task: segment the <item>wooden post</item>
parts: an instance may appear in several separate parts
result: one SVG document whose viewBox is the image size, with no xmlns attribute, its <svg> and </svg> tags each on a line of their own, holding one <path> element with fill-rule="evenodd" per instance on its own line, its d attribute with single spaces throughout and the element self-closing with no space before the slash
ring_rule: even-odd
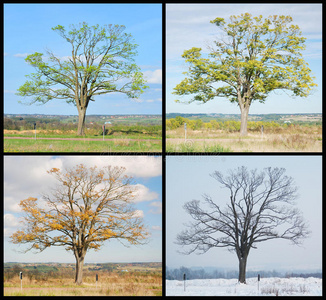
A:
<svg viewBox="0 0 326 300">
<path fill-rule="evenodd" d="M 260 278 L 260 274 L 258 274 L 258 293 L 259 291 L 259 284 Z"/>
<path fill-rule="evenodd" d="M 21 285 L 21 292 L 22 290 L 22 277 L 23 273 L 21 272 L 20 271 L 20 275 Z"/>
<path fill-rule="evenodd" d="M 184 291 L 186 291 L 186 275 L 184 272 L 183 276 L 184 284 Z"/>
</svg>

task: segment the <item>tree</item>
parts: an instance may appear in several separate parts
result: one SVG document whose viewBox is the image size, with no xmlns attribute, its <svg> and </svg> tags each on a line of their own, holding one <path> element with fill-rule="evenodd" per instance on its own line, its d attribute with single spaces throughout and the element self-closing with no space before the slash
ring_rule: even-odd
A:
<svg viewBox="0 0 326 300">
<path fill-rule="evenodd" d="M 204 194 L 205 207 L 203 208 L 198 200 L 189 201 L 183 206 L 194 221 L 187 225 L 188 228 L 177 235 L 177 243 L 182 246 L 190 246 L 190 250 L 182 252 L 188 254 L 195 252 L 205 253 L 212 248 L 225 248 L 236 253 L 239 263 L 239 282 L 246 283 L 246 269 L 247 259 L 251 248 L 257 249 L 257 243 L 275 239 L 285 239 L 290 241 L 294 244 L 298 244 L 310 234 L 299 210 L 294 206 L 296 197 L 296 189 L 292 178 L 285 175 L 285 168 L 268 168 L 259 173 L 255 170 L 248 171 L 246 167 L 242 167 L 230 172 L 226 177 L 217 171 L 210 175 L 224 187 L 228 189 L 231 198 L 225 208 L 221 208 L 210 196 Z"/>
<path fill-rule="evenodd" d="M 25 82 L 18 90 L 17 95 L 33 97 L 31 104 L 38 102 L 43 104 L 54 99 L 64 99 L 68 103 L 73 103 L 77 108 L 79 117 L 77 135 L 85 135 L 85 121 L 86 111 L 90 102 L 95 100 L 95 96 L 110 93 L 117 92 L 125 94 L 128 98 L 137 98 L 143 91 L 147 87 L 139 68 L 134 62 L 134 56 L 137 54 L 136 47 L 130 34 L 124 33 L 125 27 L 121 25 L 89 26 L 85 22 L 76 27 L 71 24 L 71 30 L 67 31 L 63 26 L 59 25 L 52 28 L 71 45 L 71 56 L 58 58 L 52 51 L 47 50 L 47 56 L 44 61 L 43 54 L 36 52 L 26 57 L 26 62 L 35 68 L 37 72 L 27 76 L 30 80 Z"/>
<path fill-rule="evenodd" d="M 34 249 L 40 252 L 51 246 L 64 246 L 67 251 L 72 251 L 76 260 L 76 272 L 75 281 L 77 285 L 82 283 L 83 266 L 86 253 L 89 249 L 99 250 L 106 240 L 117 239 L 125 245 L 130 244 L 142 244 L 148 236 L 147 230 L 142 223 L 142 219 L 133 207 L 132 202 L 136 192 L 135 185 L 132 185 L 132 178 L 122 174 L 126 170 L 121 167 L 114 167 L 108 166 L 101 169 L 87 168 L 82 164 L 62 172 L 56 168 L 52 168 L 48 173 L 54 176 L 58 183 L 51 196 L 43 195 L 43 203 L 38 203 L 38 199 L 31 197 L 20 202 L 20 206 L 24 212 L 24 229 L 16 231 L 11 237 L 11 242 L 19 244 L 31 244 L 27 251 Z"/>
<path fill-rule="evenodd" d="M 265 19 L 261 16 L 253 17 L 248 12 L 239 16 L 231 16 L 229 24 L 222 18 L 217 18 L 210 22 L 217 26 L 224 35 L 225 40 L 221 39 L 214 42 L 215 46 L 210 46 L 208 59 L 201 56 L 201 48 L 194 47 L 184 52 L 182 56 L 189 65 L 188 77 L 176 86 L 173 93 L 180 96 L 185 95 L 195 95 L 189 102 L 197 101 L 205 103 L 217 97 L 226 97 L 229 101 L 238 105 L 241 112 L 241 122 L 240 135 L 247 136 L 247 122 L 250 105 L 255 101 L 264 103 L 269 93 L 278 89 L 291 91 L 294 96 L 307 97 L 315 85 L 310 75 L 311 71 L 302 57 L 301 51 L 305 49 L 305 39 L 297 25 L 290 25 L 293 19 L 289 16 L 271 16 Z"/>
</svg>

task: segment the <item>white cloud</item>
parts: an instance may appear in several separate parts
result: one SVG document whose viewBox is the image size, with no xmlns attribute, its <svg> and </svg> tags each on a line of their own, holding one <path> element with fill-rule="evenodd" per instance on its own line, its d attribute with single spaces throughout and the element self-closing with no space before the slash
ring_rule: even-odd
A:
<svg viewBox="0 0 326 300">
<path fill-rule="evenodd" d="M 4 182 L 5 200 L 4 207 L 5 211 L 16 212 L 21 211 L 18 205 L 20 201 L 29 197 L 38 197 L 46 191 L 54 182 L 54 178 L 45 172 L 54 167 L 61 168 L 62 164 L 61 159 L 48 157 L 34 156 L 31 157 L 27 156 L 17 156 L 11 157 L 7 156 L 4 161 L 5 171 Z"/>
<path fill-rule="evenodd" d="M 162 202 L 156 201 L 151 203 L 150 202 L 150 206 L 154 208 L 155 209 L 151 209 L 149 212 L 153 214 L 161 214 L 162 212 Z"/>
<path fill-rule="evenodd" d="M 139 218 L 144 218 L 144 212 L 141 210 L 135 210 L 135 212 L 133 214 L 134 217 Z"/>
<path fill-rule="evenodd" d="M 138 202 L 151 201 L 157 199 L 158 199 L 158 194 L 155 192 L 150 191 L 147 187 L 141 184 L 136 184 L 137 191 L 136 196 L 134 200 L 134 202 Z"/>
<path fill-rule="evenodd" d="M 12 214 L 5 214 L 4 217 L 4 236 L 10 236 L 16 229 L 20 224 L 20 219 L 15 216 Z"/>
<path fill-rule="evenodd" d="M 161 176 L 162 172 L 162 161 L 161 157 L 149 156 L 99 156 L 62 156 L 58 157 L 40 156 L 5 156 L 4 163 L 4 210 L 6 213 L 13 212 L 21 212 L 19 205 L 20 201 L 32 196 L 40 199 L 43 194 L 51 194 L 50 188 L 56 184 L 55 178 L 46 172 L 54 167 L 60 169 L 69 168 L 81 163 L 85 164 L 88 167 L 97 165 L 100 168 L 108 165 L 117 166 L 121 166 L 126 168 L 125 174 L 135 178 L 139 177 L 146 178 Z M 139 189 L 139 194 L 137 198 L 137 202 L 154 200 L 158 197 L 156 193 L 152 192 L 146 187 L 142 185 L 138 185 Z"/>
<path fill-rule="evenodd" d="M 143 72 L 144 76 L 148 83 L 161 84 L 162 84 L 162 70 L 160 69 L 156 69 L 158 70 L 150 71 L 151 70 L 145 71 Z"/>
<path fill-rule="evenodd" d="M 17 227 L 19 224 L 19 219 L 15 216 L 12 214 L 5 214 L 4 217 L 4 225 L 7 227 Z"/>
<path fill-rule="evenodd" d="M 160 226 L 155 226 L 155 225 L 151 227 L 152 229 L 153 230 L 158 231 L 162 231 L 162 227 Z"/>
<path fill-rule="evenodd" d="M 143 102 L 149 103 L 162 102 L 162 98 L 157 98 L 159 99 L 149 99 L 145 100 L 139 99 L 133 100 L 136 102 L 141 103 L 145 103 Z"/>
<path fill-rule="evenodd" d="M 89 156 L 85 157 L 81 156 L 68 156 L 60 157 L 62 160 L 63 167 L 71 167 L 78 164 L 82 163 L 89 167 L 92 166 L 96 166 L 100 168 L 108 165 L 125 167 L 127 175 L 135 177 L 142 177 L 146 178 L 160 176 L 162 173 L 162 161 L 161 157 L 149 156 L 115 156 L 99 155 L 97 156 Z"/>
<path fill-rule="evenodd" d="M 31 54 L 29 53 L 18 53 L 13 55 L 15 56 L 13 57 L 19 57 L 24 58 L 28 56 L 29 55 Z"/>
</svg>

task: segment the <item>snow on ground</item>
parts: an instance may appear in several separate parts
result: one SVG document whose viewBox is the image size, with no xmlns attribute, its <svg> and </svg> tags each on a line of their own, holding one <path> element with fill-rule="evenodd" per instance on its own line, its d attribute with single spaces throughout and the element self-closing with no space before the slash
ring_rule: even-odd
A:
<svg viewBox="0 0 326 300">
<path fill-rule="evenodd" d="M 281 278 L 273 277 L 271 278 L 261 278 L 259 284 L 259 292 L 258 289 L 258 282 L 257 278 L 247 278 L 247 284 L 240 284 L 237 279 L 206 279 L 186 280 L 186 286 L 184 292 L 184 281 L 172 280 L 166 280 L 166 296 L 255 296 L 259 295 L 270 296 L 322 296 L 322 279 L 310 277 L 308 278 Z"/>
</svg>

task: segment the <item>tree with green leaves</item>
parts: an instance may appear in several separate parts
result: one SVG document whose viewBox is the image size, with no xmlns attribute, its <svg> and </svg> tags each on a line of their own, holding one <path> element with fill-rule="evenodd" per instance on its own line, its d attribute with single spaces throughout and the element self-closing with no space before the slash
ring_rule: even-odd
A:
<svg viewBox="0 0 326 300">
<path fill-rule="evenodd" d="M 91 100 L 95 102 L 95 97 L 99 95 L 116 92 L 125 94 L 128 98 L 138 98 L 147 86 L 139 67 L 134 63 L 134 58 L 137 53 L 135 44 L 131 35 L 124 32 L 126 26 L 118 25 L 90 26 L 85 22 L 77 26 L 71 25 L 70 30 L 66 30 L 64 26 L 58 25 L 52 29 L 68 42 L 71 46 L 71 55 L 64 57 L 58 57 L 49 49 L 46 56 L 37 52 L 26 57 L 26 62 L 36 69 L 36 73 L 28 75 L 29 80 L 24 83 L 18 90 L 17 96 L 34 97 L 30 103 L 45 103 L 54 99 L 63 99 L 77 107 L 79 117 L 77 135 L 85 135 L 85 123 L 86 111 Z"/>
<path fill-rule="evenodd" d="M 188 103 L 197 101 L 205 103 L 217 97 L 226 97 L 229 101 L 238 105 L 241 112 L 241 122 L 240 135 L 247 136 L 247 127 L 249 108 L 254 101 L 265 102 L 269 93 L 277 89 L 291 91 L 293 96 L 307 97 L 316 85 L 313 81 L 314 77 L 310 75 L 311 71 L 302 56 L 302 52 L 305 48 L 305 40 L 298 26 L 291 24 L 292 20 L 291 16 L 280 16 L 276 15 L 263 19 L 262 15 L 255 17 L 248 13 L 237 16 L 231 16 L 229 24 L 222 18 L 217 18 L 210 22 L 217 26 L 223 34 L 222 38 L 214 42 L 214 46 L 209 46 L 209 54 L 206 58 L 202 56 L 201 49 L 194 47 L 184 52 L 182 56 L 189 65 L 189 70 L 185 79 L 174 88 L 173 94 L 181 96 L 186 95 L 194 95 Z"/>
</svg>

